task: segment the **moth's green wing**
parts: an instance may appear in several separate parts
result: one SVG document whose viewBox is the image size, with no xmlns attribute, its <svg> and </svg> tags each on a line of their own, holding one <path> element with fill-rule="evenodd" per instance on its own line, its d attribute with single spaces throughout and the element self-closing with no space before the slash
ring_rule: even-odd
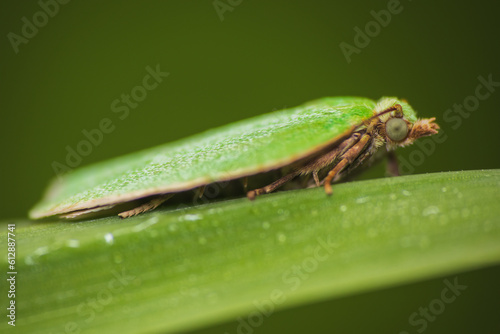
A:
<svg viewBox="0 0 500 334">
<path fill-rule="evenodd" d="M 371 99 L 356 97 L 335 97 L 316 100 L 297 107 L 266 114 L 210 130 L 181 140 L 92 165 L 73 171 L 53 182 L 43 200 L 30 211 L 30 218 L 40 218 L 100 206 L 124 202 L 155 194 L 183 191 L 214 182 L 237 178 L 279 168 L 308 155 L 330 143 L 362 120 L 372 116 L 376 103 Z M 395 103 L 394 98 L 388 103 Z"/>
</svg>

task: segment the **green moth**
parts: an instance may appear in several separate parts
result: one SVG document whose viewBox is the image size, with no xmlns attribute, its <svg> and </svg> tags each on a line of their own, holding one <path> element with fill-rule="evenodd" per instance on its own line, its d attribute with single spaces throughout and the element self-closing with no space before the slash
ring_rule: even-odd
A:
<svg viewBox="0 0 500 334">
<path fill-rule="evenodd" d="M 123 218 L 129 217 L 155 208 L 173 195 L 204 187 L 213 183 L 271 175 L 275 176 L 274 182 L 249 191 L 242 186 L 249 199 L 272 191 L 291 181 L 300 180 L 305 187 L 323 185 L 327 194 L 332 194 L 331 184 L 385 156 L 389 158 L 389 170 L 397 175 L 397 163 L 393 152 L 396 147 L 409 145 L 418 138 L 435 134 L 439 128 L 434 119 L 417 119 L 415 111 L 406 101 L 386 96 L 378 101 L 360 97 L 329 97 L 313 101 L 294 108 L 269 113 L 207 131 L 184 139 L 74 170 L 52 182 L 43 198 L 30 212 L 30 217 L 36 219 L 54 216 L 70 219 L 117 213 Z M 275 177 L 276 171 L 282 171 L 283 175 Z"/>
</svg>

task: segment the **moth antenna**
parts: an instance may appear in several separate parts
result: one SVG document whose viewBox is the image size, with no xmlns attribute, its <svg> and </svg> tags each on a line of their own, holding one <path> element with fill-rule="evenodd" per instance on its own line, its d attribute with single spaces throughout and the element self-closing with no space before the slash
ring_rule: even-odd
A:
<svg viewBox="0 0 500 334">
<path fill-rule="evenodd" d="M 377 118 L 383 115 L 393 111 L 397 111 L 395 117 L 399 117 L 399 118 L 403 117 L 403 109 L 401 105 L 399 104 L 395 104 L 395 105 L 388 108 L 372 116 L 356 125 L 352 128 L 353 130 L 363 125 L 368 126 L 371 122 L 372 120 Z"/>
</svg>

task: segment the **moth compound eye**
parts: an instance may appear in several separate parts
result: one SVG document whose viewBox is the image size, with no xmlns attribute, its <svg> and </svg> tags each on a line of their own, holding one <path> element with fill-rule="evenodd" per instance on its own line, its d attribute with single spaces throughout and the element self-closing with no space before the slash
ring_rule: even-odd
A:
<svg viewBox="0 0 500 334">
<path fill-rule="evenodd" d="M 406 137 L 408 133 L 408 128 L 406 123 L 403 119 L 399 118 L 391 118 L 386 122 L 385 127 L 387 136 L 393 141 L 399 142 L 406 138 Z"/>
</svg>

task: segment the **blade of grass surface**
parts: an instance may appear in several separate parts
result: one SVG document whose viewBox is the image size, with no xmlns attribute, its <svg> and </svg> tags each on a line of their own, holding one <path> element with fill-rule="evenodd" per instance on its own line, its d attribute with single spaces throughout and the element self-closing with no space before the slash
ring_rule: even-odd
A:
<svg viewBox="0 0 500 334">
<path fill-rule="evenodd" d="M 16 299 L 19 321 L 16 328 L 30 333 L 65 332 L 79 330 L 86 333 L 120 332 L 127 333 L 188 330 L 235 318 L 258 310 L 255 304 L 273 305 L 274 310 L 325 299 L 482 267 L 500 262 L 500 170 L 488 170 L 429 174 L 372 180 L 335 185 L 333 197 L 326 197 L 322 188 L 283 192 L 260 197 L 253 203 L 244 198 L 174 211 L 168 208 L 125 220 L 114 217 L 76 223 L 60 222 L 16 222 L 18 289 Z M 3 228 L 0 236 L 3 249 L 7 230 Z"/>
</svg>

